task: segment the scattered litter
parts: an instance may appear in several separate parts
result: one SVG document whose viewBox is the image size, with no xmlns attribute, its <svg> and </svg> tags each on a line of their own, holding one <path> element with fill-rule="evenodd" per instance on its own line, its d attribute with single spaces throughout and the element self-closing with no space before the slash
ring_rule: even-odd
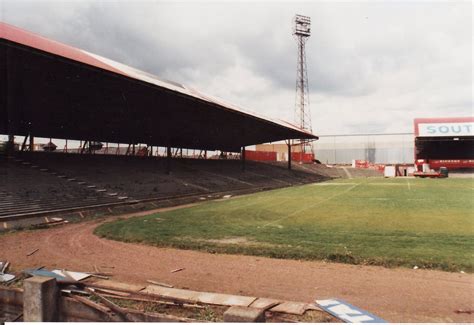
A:
<svg viewBox="0 0 474 325">
<path fill-rule="evenodd" d="M 415 269 L 415 270 L 419 268 L 418 266 L 414 266 L 413 269 Z"/>
<path fill-rule="evenodd" d="M 10 264 L 7 260 L 6 262 L 0 262 L 0 282 L 5 282 L 5 283 L 13 280 L 14 278 L 15 280 L 15 275 L 5 273 L 7 270 Z"/>
<path fill-rule="evenodd" d="M 6 262 L 0 262 L 0 273 L 5 273 L 7 270 L 10 264 L 7 260 Z"/>
<path fill-rule="evenodd" d="M 474 312 L 474 310 L 465 310 L 459 309 L 454 312 L 460 314 L 460 313 L 467 314 L 473 314 Z"/>
<path fill-rule="evenodd" d="M 226 199 L 231 197 L 233 195 L 225 195 L 222 197 Z"/>
<path fill-rule="evenodd" d="M 199 200 L 206 200 L 206 198 L 204 197 L 200 197 Z"/>
<path fill-rule="evenodd" d="M 107 195 L 111 196 L 115 196 L 119 193 L 107 193 Z"/>
<path fill-rule="evenodd" d="M 57 270 L 52 270 L 52 272 L 59 275 L 64 277 L 69 278 L 76 281 L 80 281 L 87 278 L 91 276 L 91 275 L 86 273 L 80 272 L 75 272 L 71 271 L 61 270 L 55 269 Z"/>
<path fill-rule="evenodd" d="M 126 196 L 119 196 L 118 199 L 120 200 L 124 200 L 129 198 Z"/>
<path fill-rule="evenodd" d="M 165 283 L 155 281 L 151 280 L 147 280 L 147 282 L 152 284 L 160 286 L 169 288 L 173 288 L 173 286 Z"/>
<path fill-rule="evenodd" d="M 104 189 L 96 189 L 96 192 L 105 192 L 108 190 Z"/>
<path fill-rule="evenodd" d="M 322 309 L 328 312 L 334 316 L 345 322 L 352 323 L 387 323 L 384 320 L 368 312 L 358 308 L 342 300 L 338 299 L 329 299 L 327 300 L 316 300 L 317 304 L 322 307 Z"/>
<path fill-rule="evenodd" d="M 307 309 L 307 303 L 298 302 L 286 301 L 272 308 L 271 309 L 270 311 L 274 312 L 278 312 L 297 315 L 303 315 Z"/>
<path fill-rule="evenodd" d="M 76 179 L 74 178 L 70 178 L 66 180 L 70 182 L 72 181 L 76 181 Z"/>
<path fill-rule="evenodd" d="M 24 273 L 31 276 L 36 276 L 53 277 L 57 279 L 57 280 L 66 281 L 67 279 L 65 276 L 61 275 L 60 275 L 51 271 L 39 269 L 26 269 L 28 270 L 24 270 Z"/>
<path fill-rule="evenodd" d="M 91 188 L 96 188 L 96 186 L 94 185 L 89 185 L 86 187 Z"/>
<path fill-rule="evenodd" d="M 27 254 L 26 256 L 30 256 L 34 254 L 38 251 L 39 251 L 39 248 L 36 249 Z"/>
<path fill-rule="evenodd" d="M 179 269 L 175 269 L 170 272 L 170 273 L 174 273 L 179 272 L 185 269 L 186 268 L 177 268 Z"/>
<path fill-rule="evenodd" d="M 461 270 L 460 272 L 461 274 L 465 274 L 465 272 Z"/>
</svg>

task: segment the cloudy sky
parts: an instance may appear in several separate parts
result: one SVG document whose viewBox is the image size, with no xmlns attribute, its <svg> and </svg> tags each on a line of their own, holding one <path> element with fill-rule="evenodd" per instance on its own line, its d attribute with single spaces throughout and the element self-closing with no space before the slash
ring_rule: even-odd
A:
<svg viewBox="0 0 474 325">
<path fill-rule="evenodd" d="M 48 37 L 112 59 L 154 74 L 160 77 L 185 84 L 267 116 L 293 121 L 294 117 L 297 48 L 292 33 L 293 18 L 296 13 L 310 16 L 312 20 L 312 35 L 307 44 L 307 60 L 313 130 L 315 134 L 334 134 L 411 132 L 413 117 L 473 116 L 472 77 L 472 5 L 470 1 L 431 2 L 427 1 L 386 1 L 342 2 L 324 1 L 292 2 L 273 1 L 259 2 L 237 1 L 205 2 L 167 1 L 45 1 L 1 0 L 1 20 Z"/>
</svg>

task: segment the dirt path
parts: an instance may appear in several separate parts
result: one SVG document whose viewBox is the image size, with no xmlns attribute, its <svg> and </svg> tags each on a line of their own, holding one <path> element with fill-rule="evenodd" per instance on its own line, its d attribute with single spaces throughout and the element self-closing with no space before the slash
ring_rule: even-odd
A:
<svg viewBox="0 0 474 325">
<path fill-rule="evenodd" d="M 50 229 L 30 231 L 0 235 L 0 260 L 8 259 L 16 270 L 37 266 L 56 267 L 80 271 L 93 271 L 93 265 L 104 266 L 115 266 L 113 279 L 144 284 L 148 278 L 172 284 L 178 287 L 198 290 L 250 295 L 310 302 L 315 299 L 340 298 L 392 322 L 474 322 L 474 315 L 454 313 L 458 310 L 474 310 L 474 275 L 468 274 L 452 273 L 437 271 L 402 269 L 389 269 L 381 267 L 347 265 L 330 263 L 272 259 L 259 257 L 213 254 L 191 251 L 161 248 L 112 241 L 99 238 L 92 234 L 93 230 L 101 221 L 89 221 L 81 223 L 66 225 Z M 37 248 L 38 252 L 27 258 L 26 254 Z M 170 273 L 175 268 L 185 268 L 182 272 Z"/>
</svg>

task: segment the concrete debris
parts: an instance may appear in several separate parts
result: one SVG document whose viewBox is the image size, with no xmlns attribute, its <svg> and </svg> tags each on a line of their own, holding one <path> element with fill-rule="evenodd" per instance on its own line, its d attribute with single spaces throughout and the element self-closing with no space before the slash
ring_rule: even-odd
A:
<svg viewBox="0 0 474 325">
<path fill-rule="evenodd" d="M 224 312 L 224 322 L 236 322 L 241 323 L 248 322 L 250 323 L 265 322 L 265 309 L 260 309 L 248 307 L 236 306 L 231 306 L 228 310 Z"/>
</svg>

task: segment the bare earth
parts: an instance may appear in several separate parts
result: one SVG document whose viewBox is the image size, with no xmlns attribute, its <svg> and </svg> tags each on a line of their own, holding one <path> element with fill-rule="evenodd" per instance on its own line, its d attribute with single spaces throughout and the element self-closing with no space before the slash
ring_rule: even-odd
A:
<svg viewBox="0 0 474 325">
<path fill-rule="evenodd" d="M 239 294 L 308 302 L 318 299 L 340 298 L 392 322 L 474 322 L 474 314 L 456 313 L 456 310 L 474 311 L 474 275 L 427 270 L 393 269 L 371 266 L 360 266 L 310 261 L 281 260 L 259 257 L 217 254 L 155 247 L 111 241 L 96 237 L 92 232 L 102 219 L 41 230 L 29 231 L 0 235 L 0 260 L 9 260 L 14 270 L 40 266 L 64 268 L 76 271 L 93 271 L 93 266 L 97 265 L 104 271 L 112 271 L 114 280 L 143 284 L 149 279 L 173 284 L 177 287 L 205 291 Z M 38 252 L 28 257 L 25 255 L 37 248 Z M 184 268 L 181 272 L 169 273 L 176 268 Z M 148 215 L 149 211 L 133 215 Z M 115 267 L 110 270 L 103 266 Z"/>
</svg>

